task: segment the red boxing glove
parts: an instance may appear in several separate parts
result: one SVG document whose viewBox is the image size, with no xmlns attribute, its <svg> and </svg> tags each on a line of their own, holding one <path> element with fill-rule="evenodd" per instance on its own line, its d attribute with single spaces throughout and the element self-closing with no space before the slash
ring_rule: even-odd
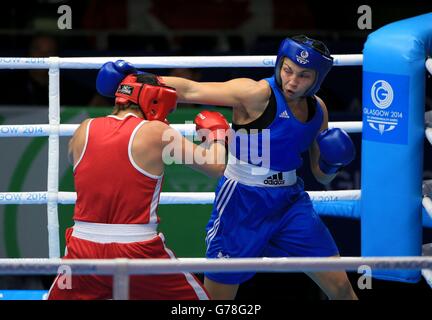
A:
<svg viewBox="0 0 432 320">
<path fill-rule="evenodd" d="M 227 140 L 230 127 L 226 119 L 221 113 L 217 112 L 204 110 L 198 114 L 195 118 L 194 122 L 196 125 L 197 136 L 201 138 L 202 142 L 223 141 L 227 144 Z"/>
</svg>

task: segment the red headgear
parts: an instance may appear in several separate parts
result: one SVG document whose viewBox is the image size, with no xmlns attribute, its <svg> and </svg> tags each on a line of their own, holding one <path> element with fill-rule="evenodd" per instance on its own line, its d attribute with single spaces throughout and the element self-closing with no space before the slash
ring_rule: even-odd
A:
<svg viewBox="0 0 432 320">
<path fill-rule="evenodd" d="M 147 120 L 157 120 L 165 122 L 168 114 L 176 110 L 177 98 L 176 89 L 167 86 L 159 80 L 159 78 L 153 76 L 151 80 L 143 83 L 137 82 L 137 76 L 141 75 L 132 74 L 125 77 L 120 84 L 115 94 L 115 103 L 117 104 L 124 105 L 130 102 L 139 105 L 144 115 Z"/>
</svg>

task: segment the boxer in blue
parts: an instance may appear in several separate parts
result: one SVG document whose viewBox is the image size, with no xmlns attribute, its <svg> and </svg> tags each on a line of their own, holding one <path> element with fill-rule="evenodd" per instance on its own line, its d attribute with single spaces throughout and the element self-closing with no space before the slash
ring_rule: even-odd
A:
<svg viewBox="0 0 432 320">
<path fill-rule="evenodd" d="M 224 175 L 218 183 L 213 211 L 206 230 L 207 258 L 272 257 L 339 257 L 338 250 L 330 233 L 314 210 L 310 198 L 304 190 L 303 181 L 296 175 L 296 171 L 302 164 L 301 153 L 309 150 L 311 172 L 320 183 L 327 184 L 334 178 L 339 170 L 351 162 L 355 156 L 355 148 L 347 133 L 340 129 L 328 129 L 328 113 L 325 103 L 315 95 L 333 64 L 329 51 L 322 42 L 303 36 L 284 39 L 279 49 L 273 77 L 258 81 L 240 78 L 220 83 L 201 83 L 174 77 L 162 77 L 164 83 L 176 89 L 179 102 L 228 106 L 233 108 L 233 127 L 237 135 L 229 142 L 229 159 Z M 213 299 L 234 299 L 240 284 L 252 277 L 255 273 L 245 272 L 231 273 L 205 273 L 205 286 Z M 317 283 L 330 299 L 357 299 L 345 272 L 307 272 L 309 276 Z M 239 143 L 245 137 L 249 143 Z"/>
</svg>

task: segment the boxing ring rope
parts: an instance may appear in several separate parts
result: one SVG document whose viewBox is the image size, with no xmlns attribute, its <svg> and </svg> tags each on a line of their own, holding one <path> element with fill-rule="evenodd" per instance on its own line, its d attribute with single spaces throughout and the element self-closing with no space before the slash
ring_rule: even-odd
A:
<svg viewBox="0 0 432 320">
<path fill-rule="evenodd" d="M 59 135 L 71 135 L 76 128 L 76 125 L 60 125 L 59 76 L 60 69 L 98 69 L 106 62 L 121 59 L 122 57 L 69 58 L 50 57 L 46 58 L 34 58 L 6 57 L 0 59 L 0 69 L 49 69 L 49 125 L 5 126 L 0 127 L 1 136 L 13 136 L 2 133 L 11 128 L 11 132 L 16 131 L 19 136 L 34 136 L 41 135 L 49 137 L 48 152 L 48 167 L 47 192 L 33 193 L 23 193 L 28 196 L 29 200 L 47 204 L 49 248 L 49 258 L 55 258 L 60 256 L 58 215 L 57 209 L 61 197 L 69 199 L 75 197 L 64 193 L 59 193 L 58 186 L 59 158 Z M 180 68 L 241 67 L 273 67 L 277 56 L 212 56 L 210 57 L 127 57 L 126 59 L 139 68 Z M 334 55 L 334 66 L 361 66 L 363 61 L 363 55 L 359 54 L 352 55 Z M 21 199 L 18 193 L 2 193 L 6 202 L 10 205 L 15 197 Z M 361 123 L 357 122 L 346 125 L 356 132 L 361 132 Z M 204 195 L 205 201 L 209 201 L 213 196 Z M 32 133 L 25 133 L 26 129 L 30 132 L 33 127 Z M 185 131 L 191 128 L 184 127 Z M 430 65 L 429 59 L 426 65 Z"/>
<path fill-rule="evenodd" d="M 5 193 L 0 193 L 0 204 L 22 204 L 45 204 L 53 201 L 57 201 L 57 203 L 66 205 L 71 204 L 75 204 L 77 197 L 76 192 L 58 192 L 58 196 L 54 196 L 48 192 L 9 192 Z M 169 205 L 167 204 L 213 204 L 215 196 L 214 192 L 200 192 L 196 193 L 188 192 L 161 192 L 159 204 Z M 360 200 L 361 192 L 360 190 L 338 190 L 334 191 L 307 191 L 312 201 L 316 201 L 331 202 L 348 200 L 355 201 Z"/>
<path fill-rule="evenodd" d="M 427 59 L 425 64 L 427 69 L 432 76 L 432 58 L 429 58 Z"/>
<path fill-rule="evenodd" d="M 40 137 L 58 133 L 59 136 L 72 136 L 79 125 L 77 124 L 62 124 L 58 125 L 40 124 L 35 124 L 31 125 L 0 125 L 0 137 Z M 329 122 L 329 128 L 340 128 L 350 133 L 360 133 L 362 129 L 362 121 L 348 121 L 346 122 Z M 195 131 L 195 124 L 172 124 L 169 125 L 184 135 L 194 135 Z"/>
<path fill-rule="evenodd" d="M 44 58 L 10 57 L 6 57 L 0 58 L 0 69 L 47 69 L 51 66 L 56 66 L 58 61 L 58 68 L 63 69 L 99 69 L 106 61 L 115 61 L 121 59 L 126 59 L 138 68 L 203 68 L 226 67 L 273 67 L 277 56 L 269 55 L 258 55 L 256 56 L 203 56 L 199 57 L 191 56 L 167 57 L 91 57 L 82 57 L 60 58 L 56 57 Z M 363 54 L 346 54 L 344 55 L 332 55 L 335 66 L 362 66 Z"/>
<path fill-rule="evenodd" d="M 422 204 L 426 211 L 430 217 L 431 219 L 432 217 L 432 199 L 428 196 L 424 196 L 422 200 Z"/>
<path fill-rule="evenodd" d="M 425 133 L 426 137 L 431 145 L 432 145 L 432 128 L 426 128 Z"/>
<path fill-rule="evenodd" d="M 358 271 L 359 266 L 367 266 L 373 270 L 382 269 L 432 269 L 432 257 L 386 257 L 370 258 L 356 257 L 326 258 L 300 258 L 290 257 L 288 258 L 241 258 L 219 259 L 193 258 L 163 259 L 83 259 L 77 260 L 47 259 L 0 259 L 0 275 L 40 274 L 57 274 L 60 267 L 67 266 L 72 274 L 86 274 L 113 275 L 113 298 L 123 300 L 128 299 L 129 275 L 160 274 L 170 274 L 184 272 L 234 272 L 239 271 L 278 272 L 333 271 L 337 270 Z"/>
</svg>

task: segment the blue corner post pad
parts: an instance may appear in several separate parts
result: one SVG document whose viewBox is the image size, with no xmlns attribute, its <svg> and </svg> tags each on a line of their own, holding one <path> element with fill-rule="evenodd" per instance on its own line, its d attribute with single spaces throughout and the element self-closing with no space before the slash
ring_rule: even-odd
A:
<svg viewBox="0 0 432 320">
<path fill-rule="evenodd" d="M 362 171 L 361 224 L 362 256 L 420 256 L 422 241 L 422 187 L 425 97 L 425 60 L 432 51 L 432 12 L 389 24 L 370 34 L 364 46 L 363 55 L 363 95 Z M 405 282 L 418 282 L 422 276 L 420 270 L 373 270 L 372 276 L 381 279 Z"/>
</svg>

